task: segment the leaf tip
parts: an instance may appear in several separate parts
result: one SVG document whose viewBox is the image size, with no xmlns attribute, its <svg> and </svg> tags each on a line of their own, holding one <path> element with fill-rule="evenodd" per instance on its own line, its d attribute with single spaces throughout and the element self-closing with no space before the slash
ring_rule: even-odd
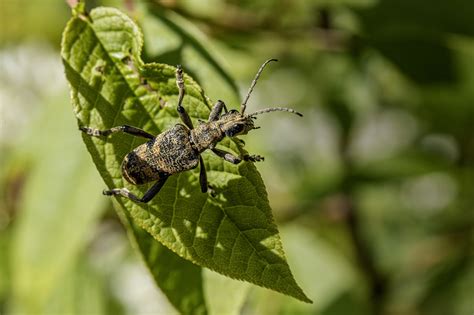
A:
<svg viewBox="0 0 474 315">
<path fill-rule="evenodd" d="M 87 18 L 87 14 L 86 10 L 85 1 L 81 0 L 66 0 L 67 5 L 68 4 L 72 11 L 72 13 L 74 17 L 78 17 L 84 20 L 88 19 Z"/>
<path fill-rule="evenodd" d="M 303 291 L 297 284 L 295 290 L 290 293 L 283 292 L 286 294 L 288 294 L 293 297 L 301 301 L 309 304 L 313 304 L 313 302 Z"/>
<path fill-rule="evenodd" d="M 312 304 L 315 303 L 304 294 L 303 295 L 304 297 L 300 300 L 302 301 L 309 304 Z"/>
</svg>

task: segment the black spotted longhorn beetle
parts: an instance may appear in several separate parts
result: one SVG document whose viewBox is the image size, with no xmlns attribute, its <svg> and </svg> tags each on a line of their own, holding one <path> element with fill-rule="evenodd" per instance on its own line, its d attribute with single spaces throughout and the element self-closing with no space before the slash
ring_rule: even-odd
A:
<svg viewBox="0 0 474 315">
<path fill-rule="evenodd" d="M 246 134 L 253 129 L 258 129 L 254 125 L 255 116 L 264 113 L 275 111 L 285 111 L 301 116 L 303 115 L 289 108 L 274 107 L 264 109 L 245 115 L 246 104 L 264 67 L 271 61 L 278 61 L 274 59 L 269 59 L 260 67 L 240 108 L 240 112 L 233 110 L 228 111 L 225 104 L 220 100 L 216 102 L 211 111 L 207 122 L 201 122 L 195 129 L 188 114 L 182 105 L 185 92 L 185 87 L 182 68 L 178 66 L 176 72 L 176 82 L 179 92 L 177 110 L 184 125 L 178 123 L 172 128 L 156 136 L 136 127 L 124 125 L 105 130 L 100 130 L 88 127 L 80 127 L 80 130 L 89 135 L 97 137 L 109 135 L 118 132 L 122 132 L 149 139 L 149 141 L 139 146 L 126 155 L 122 163 L 122 172 L 125 179 L 132 184 L 139 185 L 154 181 L 157 182 L 140 198 L 125 188 L 117 188 L 102 191 L 104 195 L 120 195 L 137 202 L 149 202 L 161 189 L 170 175 L 193 169 L 200 165 L 200 184 L 202 193 L 213 190 L 207 181 L 207 176 L 201 153 L 208 148 L 218 156 L 231 163 L 238 164 L 243 160 L 252 162 L 261 161 L 265 158 L 258 155 L 244 155 L 240 157 L 235 156 L 230 153 L 215 147 L 224 137 L 233 137 Z M 225 114 L 220 115 L 223 109 Z"/>
</svg>

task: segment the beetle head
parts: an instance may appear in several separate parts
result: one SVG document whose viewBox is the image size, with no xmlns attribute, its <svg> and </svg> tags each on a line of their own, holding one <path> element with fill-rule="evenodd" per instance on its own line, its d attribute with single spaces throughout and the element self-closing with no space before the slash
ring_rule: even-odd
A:
<svg viewBox="0 0 474 315">
<path fill-rule="evenodd" d="M 248 133 L 251 129 L 258 129 L 254 126 L 253 119 L 255 118 L 247 115 L 242 115 L 236 110 L 231 110 L 220 117 L 220 125 L 221 129 L 227 137 L 234 137 L 240 135 L 244 135 Z"/>
</svg>

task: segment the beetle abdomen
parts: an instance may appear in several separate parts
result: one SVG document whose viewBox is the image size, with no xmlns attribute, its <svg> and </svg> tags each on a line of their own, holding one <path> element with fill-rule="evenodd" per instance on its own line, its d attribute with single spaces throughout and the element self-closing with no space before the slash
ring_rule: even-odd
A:
<svg viewBox="0 0 474 315">
<path fill-rule="evenodd" d="M 157 180 L 163 175 L 162 171 L 146 161 L 140 154 L 142 150 L 136 150 L 135 150 L 126 155 L 122 163 L 122 173 L 124 178 L 129 182 L 135 185 L 140 185 L 149 182 Z M 139 146 L 137 149 L 141 149 Z"/>
<path fill-rule="evenodd" d="M 133 184 L 138 185 L 157 180 L 161 177 L 170 175 L 195 168 L 199 162 L 199 156 L 191 146 L 189 129 L 179 123 L 172 128 L 162 133 L 155 138 L 137 147 L 124 158 L 122 165 L 122 172 L 125 179 Z"/>
</svg>

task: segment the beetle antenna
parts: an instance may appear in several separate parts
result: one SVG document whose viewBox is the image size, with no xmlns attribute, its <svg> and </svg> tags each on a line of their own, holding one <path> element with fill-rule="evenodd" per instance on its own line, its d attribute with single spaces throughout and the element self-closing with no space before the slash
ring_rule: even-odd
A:
<svg viewBox="0 0 474 315">
<path fill-rule="evenodd" d="M 241 105 L 240 111 L 241 115 L 243 115 L 245 111 L 247 102 L 257 82 L 257 81 L 266 65 L 270 62 L 273 61 L 279 61 L 276 59 L 269 59 L 264 62 L 259 69 L 254 79 L 242 104 Z"/>
<path fill-rule="evenodd" d="M 277 107 L 271 107 L 273 108 L 268 108 L 260 110 L 257 111 L 251 114 L 249 114 L 249 116 L 253 116 L 265 113 L 276 111 L 284 111 L 288 112 L 293 113 L 301 117 L 303 117 L 304 116 L 300 113 L 294 110 L 289 108 Z"/>
</svg>

